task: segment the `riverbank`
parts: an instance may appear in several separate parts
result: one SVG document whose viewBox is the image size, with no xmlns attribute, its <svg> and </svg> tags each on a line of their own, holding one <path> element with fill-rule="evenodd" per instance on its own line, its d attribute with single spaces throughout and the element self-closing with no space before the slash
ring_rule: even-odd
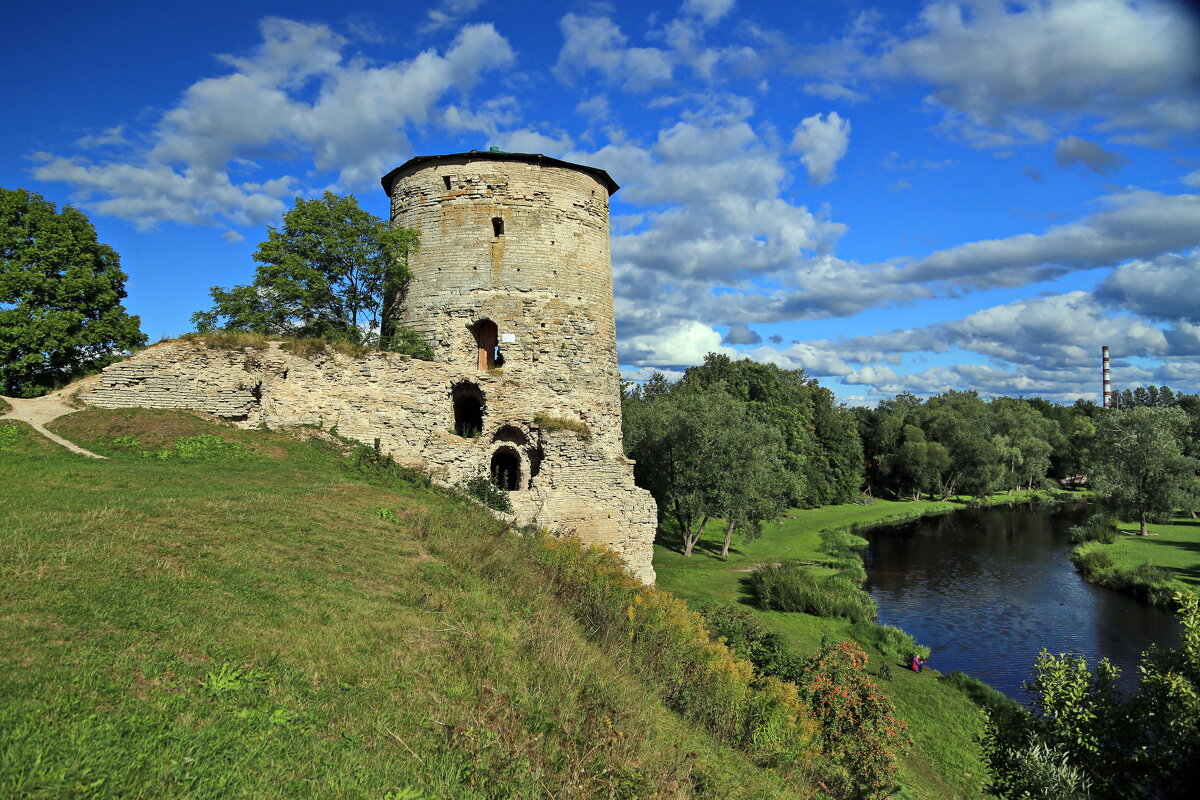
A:
<svg viewBox="0 0 1200 800">
<path fill-rule="evenodd" d="M 815 572 L 833 573 L 835 557 L 823 549 L 822 532 L 847 531 L 946 513 L 967 507 L 970 501 L 878 501 L 870 505 L 851 504 L 792 511 L 781 522 L 765 526 L 761 537 L 750 543 L 735 542 L 727 560 L 719 556 L 725 528 L 718 520 L 709 524 L 690 558 L 679 552 L 678 539 L 669 531 L 656 543 L 654 563 L 660 587 L 694 604 L 715 601 L 748 604 L 770 629 L 784 637 L 797 652 L 814 653 L 823 638 L 857 640 L 870 655 L 869 669 L 874 673 L 888 663 L 896 679 L 878 683 L 896 706 L 899 717 L 908 723 L 916 746 L 900 767 L 907 797 L 981 797 L 986 773 L 974 738 L 983 731 L 983 719 L 978 707 L 952 682 L 941 681 L 936 670 L 917 675 L 873 649 L 864 626 L 854 627 L 846 619 L 818 617 L 802 613 L 761 610 L 755 606 L 747 587 L 749 573 L 759 565 L 791 561 L 807 562 Z M 1029 493 L 989 497 L 984 506 L 1032 500 Z"/>
<path fill-rule="evenodd" d="M 1139 525 L 1133 522 L 1118 523 L 1118 534 L 1112 543 L 1093 541 L 1078 545 L 1071 553 L 1071 560 L 1086 580 L 1105 588 L 1130 594 L 1152 604 L 1166 608 L 1175 608 L 1173 597 L 1176 592 L 1200 589 L 1200 521 L 1180 514 L 1168 524 L 1149 524 L 1147 537 L 1138 536 Z"/>
</svg>

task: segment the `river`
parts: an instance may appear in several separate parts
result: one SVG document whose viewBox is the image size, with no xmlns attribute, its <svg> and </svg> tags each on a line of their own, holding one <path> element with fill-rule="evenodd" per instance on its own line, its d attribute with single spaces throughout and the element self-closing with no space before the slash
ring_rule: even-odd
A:
<svg viewBox="0 0 1200 800">
<path fill-rule="evenodd" d="M 1032 674 L 1033 662 L 1041 649 L 1084 655 L 1091 664 L 1104 655 L 1121 668 L 1124 688 L 1135 686 L 1139 654 L 1152 643 L 1179 647 L 1179 624 L 1172 613 L 1143 604 L 1131 597 L 1085 583 L 1069 562 L 1068 528 L 1085 518 L 1096 507 L 1073 505 L 1025 505 L 966 510 L 863 532 L 870 543 L 864 555 L 868 574 L 867 589 L 879 608 L 879 622 L 901 628 L 932 650 L 931 666 L 944 673 L 961 670 L 992 685 L 1012 698 L 1027 700 L 1020 684 Z"/>
</svg>

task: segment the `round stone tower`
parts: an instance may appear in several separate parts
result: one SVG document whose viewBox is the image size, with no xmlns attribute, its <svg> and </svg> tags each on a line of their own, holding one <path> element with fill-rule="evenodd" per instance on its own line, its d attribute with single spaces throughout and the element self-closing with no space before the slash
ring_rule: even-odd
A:
<svg viewBox="0 0 1200 800">
<path fill-rule="evenodd" d="M 484 432 L 501 424 L 531 422 L 536 415 L 581 421 L 613 452 L 620 453 L 620 383 L 617 361 L 609 239 L 609 197 L 619 186 L 602 170 L 529 153 L 476 152 L 416 157 L 382 177 L 382 183 L 391 200 L 391 223 L 419 231 L 421 249 L 409 259 L 412 275 L 401 323 L 425 333 L 438 360 L 468 373 L 503 377 L 502 415 L 481 422 Z M 502 409 L 488 401 L 488 416 Z"/>
</svg>

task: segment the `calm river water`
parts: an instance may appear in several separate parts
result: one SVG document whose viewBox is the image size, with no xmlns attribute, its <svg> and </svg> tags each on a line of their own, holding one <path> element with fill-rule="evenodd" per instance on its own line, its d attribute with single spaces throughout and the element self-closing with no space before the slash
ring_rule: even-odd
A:
<svg viewBox="0 0 1200 800">
<path fill-rule="evenodd" d="M 1067 528 L 1086 517 L 1094 507 L 1052 505 L 1000 507 L 980 510 L 965 510 L 862 533 L 871 543 L 865 554 L 869 591 L 879 607 L 879 622 L 902 628 L 933 651 L 931 666 L 944 673 L 959 669 L 990 684 L 1011 697 L 1026 700 L 1020 684 L 1031 675 L 1033 662 L 1041 649 L 1084 655 L 1092 663 L 1105 655 L 1122 669 L 1124 686 L 1135 686 L 1138 655 L 1152 643 L 1179 646 L 1179 626 L 1173 614 L 1145 605 L 1125 595 L 1092 586 L 1083 581 L 1066 558 L 1070 549 Z"/>
</svg>

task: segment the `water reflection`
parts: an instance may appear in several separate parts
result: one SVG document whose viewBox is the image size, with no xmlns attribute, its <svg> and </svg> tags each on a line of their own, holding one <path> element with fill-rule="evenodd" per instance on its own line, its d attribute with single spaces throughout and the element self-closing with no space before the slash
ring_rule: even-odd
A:
<svg viewBox="0 0 1200 800">
<path fill-rule="evenodd" d="M 1092 663 L 1105 655 L 1123 670 L 1123 686 L 1133 687 L 1140 653 L 1153 642 L 1178 647 L 1179 629 L 1173 614 L 1083 582 L 1066 558 L 1070 548 L 1067 529 L 1087 516 L 1090 510 L 1081 506 L 1024 506 L 961 511 L 865 533 L 870 545 L 865 554 L 868 574 L 867 588 L 879 607 L 881 622 L 902 628 L 933 650 L 932 666 L 943 672 L 962 670 L 991 684 L 1009 696 L 1024 699 L 1020 684 L 1030 676 L 1034 660 L 1041 649 L 1084 655 Z"/>
</svg>

